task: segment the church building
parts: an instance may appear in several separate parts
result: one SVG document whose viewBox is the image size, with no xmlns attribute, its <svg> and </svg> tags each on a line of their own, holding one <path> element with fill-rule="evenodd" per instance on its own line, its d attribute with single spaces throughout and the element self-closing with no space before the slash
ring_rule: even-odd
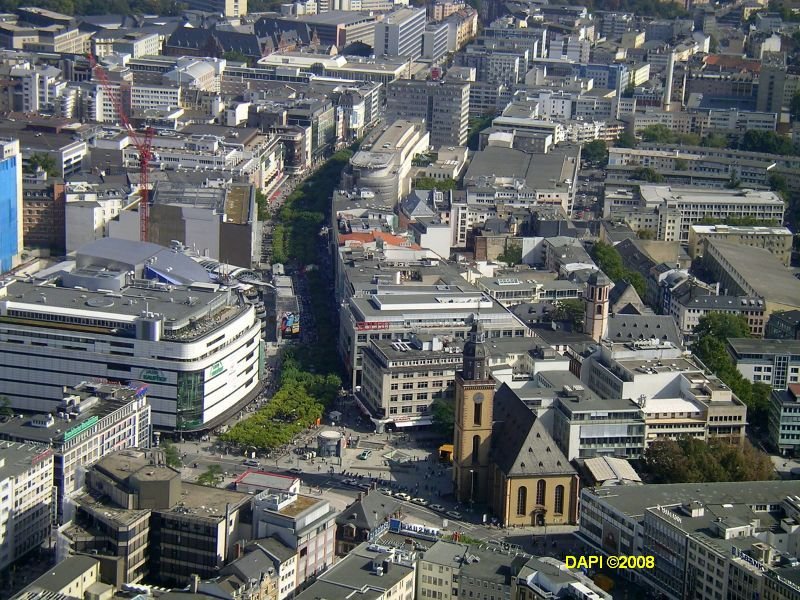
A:
<svg viewBox="0 0 800 600">
<path fill-rule="evenodd" d="M 576 524 L 579 486 L 578 475 L 535 413 L 507 386 L 503 386 L 499 394 L 495 393 L 495 384 L 488 367 L 486 334 L 476 321 L 464 346 L 463 370 L 455 376 L 455 420 L 453 470 L 455 492 L 459 502 L 486 506 L 505 526 L 534 526 Z"/>
</svg>

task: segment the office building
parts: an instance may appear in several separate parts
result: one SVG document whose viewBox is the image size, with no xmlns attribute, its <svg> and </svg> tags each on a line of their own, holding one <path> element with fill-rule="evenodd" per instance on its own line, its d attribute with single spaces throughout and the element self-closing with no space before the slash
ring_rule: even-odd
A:
<svg viewBox="0 0 800 600">
<path fill-rule="evenodd" d="M 800 382 L 800 340 L 788 339 L 772 339 L 728 338 L 727 343 L 727 348 L 737 368 L 744 378 L 752 382 L 762 382 L 777 390 L 786 390 L 789 384 Z"/>
<path fill-rule="evenodd" d="M 401 57 L 413 60 L 419 58 L 422 54 L 423 35 L 425 30 L 426 20 L 426 13 L 424 8 L 401 8 L 385 15 L 383 20 L 375 24 L 375 39 L 373 47 L 374 53 L 379 56 L 396 57 Z"/>
<path fill-rule="evenodd" d="M 704 242 L 703 264 L 713 278 L 719 282 L 721 292 L 728 294 L 762 298 L 765 304 L 765 319 L 775 311 L 785 311 L 800 308 L 800 283 L 776 256 L 764 249 L 738 245 L 718 240 L 709 239 Z"/>
<path fill-rule="evenodd" d="M 800 422 L 800 383 L 788 383 L 784 389 L 773 389 L 770 399 L 768 426 L 769 437 L 772 444 L 782 455 L 795 454 L 800 447 L 800 430 L 797 426 Z M 796 374 L 793 381 L 797 381 Z"/>
<path fill-rule="evenodd" d="M 39 547 L 49 539 L 54 507 L 53 480 L 53 452 L 45 445 L 10 442 L 0 442 L 0 513 L 3 517 L 0 527 L 0 569 L 5 570 L 13 563 Z"/>
<path fill-rule="evenodd" d="M 29 600 L 35 598 L 51 597 L 58 598 L 84 598 L 86 594 L 101 592 L 110 592 L 112 588 L 106 584 L 101 583 L 101 562 L 96 558 L 84 555 L 73 555 L 66 558 L 48 570 L 17 594 L 12 596 L 13 600 Z"/>
<path fill-rule="evenodd" d="M 256 538 L 274 537 L 295 553 L 295 588 L 310 578 L 328 570 L 335 563 L 335 536 L 337 511 L 323 498 L 316 498 L 292 492 L 280 492 L 266 490 L 253 497 L 253 533 Z"/>
<path fill-rule="evenodd" d="M 797 481 L 738 482 L 628 485 L 582 489 L 579 538 L 596 551 L 606 555 L 653 556 L 653 567 L 629 573 L 632 578 L 652 593 L 673 600 L 688 598 L 765 598 L 785 600 L 796 597 L 800 590 L 797 580 L 800 569 L 797 565 L 798 505 L 796 497 L 800 487 Z"/>
<path fill-rule="evenodd" d="M 516 316 L 464 281 L 452 280 L 449 285 L 432 283 L 420 285 L 402 282 L 398 285 L 381 286 L 381 290 L 368 296 L 355 296 L 346 300 L 340 310 L 339 349 L 355 387 L 361 384 L 363 353 L 371 340 L 400 341 L 407 338 L 409 329 L 416 329 L 420 334 L 435 335 L 455 343 L 463 339 L 475 319 L 483 322 L 489 337 L 524 337 L 528 332 L 527 328 Z"/>
<path fill-rule="evenodd" d="M 713 225 L 691 225 L 689 229 L 688 248 L 689 255 L 694 259 L 702 256 L 703 243 L 705 239 L 717 239 L 738 245 L 766 249 L 782 261 L 786 267 L 790 266 L 792 250 L 793 234 L 787 227 L 741 226 Z"/>
<path fill-rule="evenodd" d="M 400 79 L 387 85 L 387 121 L 402 119 L 413 121 L 424 121 L 430 134 L 430 144 L 437 147 L 464 146 L 467 140 L 469 112 L 470 83 L 459 81 L 432 81 Z"/>
<path fill-rule="evenodd" d="M 449 29 L 447 25 L 443 23 L 433 23 L 426 26 L 423 36 L 423 42 L 422 59 L 436 62 L 444 58 L 448 51 L 448 41 Z"/>
<path fill-rule="evenodd" d="M 261 324 L 252 305 L 245 302 L 233 289 L 213 282 L 205 268 L 187 256 L 154 244 L 105 238 L 79 249 L 74 260 L 40 272 L 28 280 L 13 280 L 0 287 L 0 381 L 0 394 L 7 396 L 14 408 L 44 412 L 54 412 L 63 401 L 63 387 L 98 378 L 147 385 L 154 427 L 186 430 L 213 427 L 253 398 L 258 391 L 262 367 Z"/>
<path fill-rule="evenodd" d="M 66 200 L 64 183 L 60 180 L 47 178 L 45 174 L 41 178 L 37 176 L 34 180 L 26 179 L 23 188 L 23 239 L 25 247 L 49 249 L 53 255 L 63 255 L 65 251 L 65 208 Z"/>
<path fill-rule="evenodd" d="M 744 440 L 747 412 L 746 406 L 717 377 L 705 374 L 705 368 L 672 343 L 658 338 L 658 328 L 652 332 L 653 338 L 622 343 L 604 341 L 595 353 L 583 361 L 580 373 L 582 381 L 601 398 L 622 399 L 632 401 L 641 408 L 645 419 L 645 447 L 654 441 L 689 436 L 703 440 L 718 438 L 740 445 Z"/>
<path fill-rule="evenodd" d="M 89 553 L 117 563 L 114 585 L 118 587 L 123 583 L 136 583 L 146 577 L 171 585 L 186 585 L 194 575 L 204 578 L 214 577 L 225 564 L 238 556 L 240 540 L 251 538 L 250 495 L 233 491 L 183 482 L 179 471 L 166 465 L 164 452 L 130 449 L 108 454 L 100 459 L 86 474 L 86 492 L 75 497 L 76 513 L 72 522 L 62 530 L 73 552 Z"/>
<path fill-rule="evenodd" d="M 778 311 L 771 314 L 766 326 L 766 332 L 765 337 L 772 339 L 800 339 L 800 310 L 792 310 L 790 311 Z"/>
<path fill-rule="evenodd" d="M 393 205 L 409 193 L 411 186 L 411 170 L 414 157 L 427 151 L 430 146 L 430 135 L 427 131 L 424 123 L 417 121 L 397 120 L 392 122 L 375 141 L 370 148 L 362 148 L 349 160 L 353 186 L 373 194 L 376 200 L 387 202 Z"/>
<path fill-rule="evenodd" d="M 661 206 L 670 209 L 677 209 L 681 214 L 681 224 L 678 240 L 683 243 L 689 243 L 689 227 L 704 219 L 752 218 L 770 223 L 782 223 L 785 210 L 785 203 L 778 195 L 769 191 L 687 188 L 653 185 L 641 185 L 640 189 L 641 205 L 650 208 Z"/>
<path fill-rule="evenodd" d="M 226 187 L 201 187 L 201 185 L 161 181 L 156 183 L 150 197 L 152 204 L 150 210 L 149 241 L 164 246 L 170 246 L 175 240 L 207 257 L 226 263 L 248 267 L 260 257 L 261 242 L 255 197 L 255 186 L 248 184 L 232 184 Z"/>
<path fill-rule="evenodd" d="M 22 158 L 20 154 L 19 141 L 15 139 L 1 138 L 0 143 L 0 192 L 0 230 L 2 234 L 0 238 L 0 273 L 6 272 L 17 264 L 23 247 L 23 200 L 22 177 Z"/>
<path fill-rule="evenodd" d="M 53 453 L 53 484 L 57 495 L 53 500 L 59 522 L 68 521 L 63 512 L 65 499 L 82 488 L 84 483 L 82 473 L 107 453 L 131 447 L 149 448 L 151 436 L 150 409 L 146 396 L 147 386 L 131 387 L 110 383 L 82 382 L 74 387 L 64 386 L 63 401 L 53 413 L 10 417 L 0 424 L 0 440 L 35 443 L 49 446 Z"/>
<path fill-rule="evenodd" d="M 747 322 L 750 334 L 755 337 L 763 337 L 765 326 L 765 305 L 762 299 L 755 297 L 734 296 L 709 294 L 707 290 L 700 287 L 692 287 L 688 284 L 682 287 L 687 288 L 685 294 L 678 290 L 674 290 L 670 293 L 668 302 L 669 312 L 674 318 L 679 329 L 684 336 L 691 336 L 695 328 L 703 317 L 712 313 L 721 313 L 739 316 L 743 317 Z"/>
</svg>

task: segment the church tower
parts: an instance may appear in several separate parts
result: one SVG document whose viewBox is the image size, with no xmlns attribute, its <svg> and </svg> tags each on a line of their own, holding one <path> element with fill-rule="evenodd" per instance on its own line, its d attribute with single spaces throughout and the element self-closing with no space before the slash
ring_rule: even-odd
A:
<svg viewBox="0 0 800 600">
<path fill-rule="evenodd" d="M 585 298 L 584 331 L 599 343 L 607 334 L 609 313 L 609 295 L 611 288 L 611 281 L 606 275 L 599 271 L 595 271 L 588 279 Z"/>
<path fill-rule="evenodd" d="M 455 375 L 455 430 L 454 434 L 453 475 L 456 496 L 460 502 L 485 503 L 491 498 L 490 486 L 490 451 L 493 417 L 493 407 L 495 383 L 488 370 L 486 334 L 476 319 L 463 350 L 463 370 Z"/>
</svg>

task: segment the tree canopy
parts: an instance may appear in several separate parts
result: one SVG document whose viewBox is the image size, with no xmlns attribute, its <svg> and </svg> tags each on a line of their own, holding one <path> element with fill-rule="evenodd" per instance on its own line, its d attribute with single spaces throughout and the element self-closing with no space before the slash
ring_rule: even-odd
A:
<svg viewBox="0 0 800 600">
<path fill-rule="evenodd" d="M 781 135 L 773 131 L 749 130 L 742 136 L 738 149 L 749 151 L 788 155 L 797 154 L 796 150 L 791 140 L 788 136 Z"/>
<path fill-rule="evenodd" d="M 28 160 L 26 166 L 26 172 L 31 173 L 35 173 L 38 167 L 46 172 L 49 177 L 59 177 L 61 174 L 59 169 L 54 159 L 51 155 L 41 152 L 43 153 L 33 153 Z"/>
<path fill-rule="evenodd" d="M 550 317 L 552 321 L 566 321 L 571 323 L 575 330 L 579 330 L 583 327 L 585 315 L 584 302 L 579 299 L 563 299 L 554 304 L 554 310 L 550 312 Z"/>
<path fill-rule="evenodd" d="M 325 215 L 334 189 L 338 186 L 341 173 L 354 153 L 350 150 L 341 150 L 333 155 L 321 168 L 308 178 L 287 197 L 275 217 L 272 242 L 273 260 L 282 263 L 293 261 L 302 264 L 316 263 L 318 250 L 318 234 L 325 221 Z"/>
<path fill-rule="evenodd" d="M 161 443 L 160 447 L 164 454 L 167 465 L 171 467 L 178 468 L 182 467 L 182 461 L 177 448 L 169 441 L 166 440 Z"/>
<path fill-rule="evenodd" d="M 199 484 L 211 487 L 217 487 L 223 480 L 222 468 L 217 464 L 212 464 L 207 467 L 206 471 L 199 476 L 197 481 Z"/>
<path fill-rule="evenodd" d="M 457 182 L 452 179 L 447 179 L 441 180 L 427 177 L 423 177 L 415 180 L 414 188 L 419 189 L 428 190 L 433 189 L 441 191 L 446 191 L 455 190 L 457 187 Z"/>
<path fill-rule="evenodd" d="M 655 124 L 645 127 L 641 132 L 641 137 L 644 141 L 648 142 L 672 144 L 699 145 L 701 141 L 700 135 L 689 133 L 681 133 L 675 132 L 664 124 Z"/>
<path fill-rule="evenodd" d="M 455 404 L 453 398 L 436 398 L 431 405 L 431 415 L 434 428 L 442 435 L 452 437 L 455 424 Z"/>
<path fill-rule="evenodd" d="M 602 242 L 598 242 L 592 247 L 591 255 L 596 265 L 613 281 L 625 281 L 631 284 L 641 298 L 644 298 L 646 291 L 646 280 L 641 274 L 636 271 L 625 268 L 620 254 L 612 245 Z"/>
<path fill-rule="evenodd" d="M 748 420 L 755 425 L 763 426 L 767 422 L 771 390 L 769 386 L 760 382 L 753 383 L 746 379 L 738 370 L 726 348 L 727 338 L 750 337 L 750 331 L 746 320 L 743 316 L 717 312 L 713 312 L 702 316 L 692 333 L 696 338 L 692 348 L 697 357 L 728 386 L 731 390 L 748 408 Z"/>
<path fill-rule="evenodd" d="M 498 260 L 505 263 L 510 266 L 518 265 L 522 263 L 522 247 L 519 243 L 506 241 L 506 244 L 503 252 L 498 255 Z"/>
<path fill-rule="evenodd" d="M 157 14 L 167 16 L 179 16 L 189 6 L 175 0 L 111 0 L 110 2 L 101 0 L 33 0 L 22 3 L 18 0 L 4 0 L 2 5 L 5 12 L 11 12 L 19 6 L 33 6 L 55 11 L 66 15 L 141 14 Z"/>
<path fill-rule="evenodd" d="M 659 440 L 651 443 L 645 453 L 645 464 L 648 471 L 657 483 L 685 483 L 731 481 L 735 482 L 768 480 L 774 478 L 774 470 L 769 456 L 752 446 L 746 439 L 740 447 L 721 440 L 704 441 L 689 437 L 685 437 L 678 440 Z"/>
<path fill-rule="evenodd" d="M 605 165 L 608 161 L 608 150 L 605 141 L 601 140 L 594 140 L 584 145 L 582 149 L 582 158 L 587 161 L 593 163 L 599 163 Z"/>
</svg>

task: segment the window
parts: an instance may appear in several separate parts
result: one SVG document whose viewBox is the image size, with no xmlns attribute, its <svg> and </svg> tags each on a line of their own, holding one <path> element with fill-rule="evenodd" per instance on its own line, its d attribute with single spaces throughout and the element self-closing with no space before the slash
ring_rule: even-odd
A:
<svg viewBox="0 0 800 600">
<path fill-rule="evenodd" d="M 555 489 L 555 499 L 554 514 L 563 514 L 564 498 L 564 485 L 558 485 Z"/>
<path fill-rule="evenodd" d="M 521 486 L 518 491 L 517 506 L 517 515 L 526 515 L 527 491 L 526 486 Z"/>
<path fill-rule="evenodd" d="M 482 393 L 478 393 L 474 395 L 473 400 L 474 409 L 473 416 L 473 424 L 479 426 L 482 424 L 482 404 L 484 397 Z"/>
<path fill-rule="evenodd" d="M 543 506 L 545 503 L 546 488 L 546 484 L 545 480 L 540 480 L 537 482 L 536 501 L 537 505 Z"/>
<path fill-rule="evenodd" d="M 476 465 L 479 461 L 480 437 L 479 435 L 474 435 L 472 441 L 472 463 Z"/>
</svg>

